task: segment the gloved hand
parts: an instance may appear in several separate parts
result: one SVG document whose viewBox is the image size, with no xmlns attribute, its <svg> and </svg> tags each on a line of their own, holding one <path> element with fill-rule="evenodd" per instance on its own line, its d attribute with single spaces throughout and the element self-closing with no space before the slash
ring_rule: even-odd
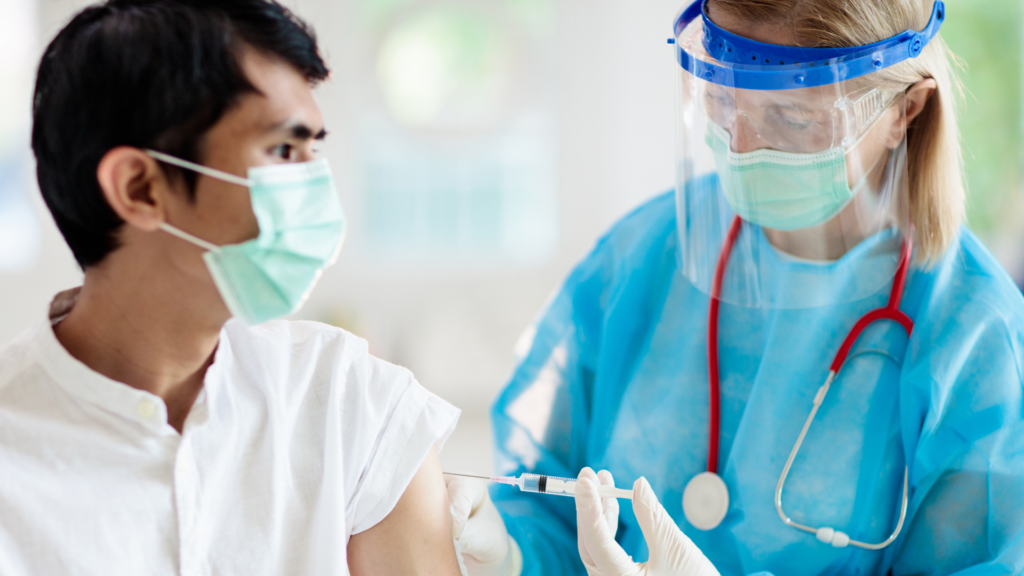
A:
<svg viewBox="0 0 1024 576">
<path fill-rule="evenodd" d="M 519 576 L 522 570 L 522 554 L 517 544 L 509 535 L 501 517 L 489 496 L 484 482 L 462 477 L 445 476 L 449 499 L 453 533 L 457 549 L 461 551 L 462 557 L 469 576 Z"/>
<path fill-rule="evenodd" d="M 577 509 L 579 551 L 590 576 L 719 576 L 718 571 L 689 538 L 677 526 L 661 505 L 647 481 L 642 477 L 635 482 L 633 490 L 633 509 L 650 551 L 649 561 L 636 564 L 614 539 L 618 515 L 618 503 L 613 499 L 603 499 L 598 496 L 597 484 L 614 485 L 611 474 L 602 470 L 600 477 L 590 468 L 584 468 L 579 475 L 575 494 Z"/>
</svg>

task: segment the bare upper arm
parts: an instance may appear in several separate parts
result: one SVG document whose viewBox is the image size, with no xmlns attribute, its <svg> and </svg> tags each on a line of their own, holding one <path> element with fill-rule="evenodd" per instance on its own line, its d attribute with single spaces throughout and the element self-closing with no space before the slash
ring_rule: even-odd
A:
<svg viewBox="0 0 1024 576">
<path fill-rule="evenodd" d="M 351 537 L 347 548 L 349 570 L 353 576 L 423 575 L 456 576 L 460 574 L 453 543 L 448 499 L 437 450 L 432 448 L 395 507 L 381 522 L 369 529 Z"/>
</svg>

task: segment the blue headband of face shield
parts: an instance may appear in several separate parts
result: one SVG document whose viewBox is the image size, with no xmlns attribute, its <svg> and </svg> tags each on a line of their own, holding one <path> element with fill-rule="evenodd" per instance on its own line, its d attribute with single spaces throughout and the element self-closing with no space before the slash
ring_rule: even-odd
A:
<svg viewBox="0 0 1024 576">
<path fill-rule="evenodd" d="M 676 39 L 699 14 L 703 20 L 703 48 L 717 63 L 700 60 L 677 46 L 676 53 L 679 64 L 694 76 L 709 82 L 735 88 L 755 90 L 779 90 L 805 88 L 833 84 L 873 73 L 908 59 L 917 57 L 938 32 L 946 14 L 944 3 L 940 0 L 935 1 L 929 23 L 922 31 L 907 30 L 888 39 L 864 46 L 837 48 L 805 48 L 762 43 L 729 32 L 717 26 L 708 18 L 705 8 L 707 0 L 698 0 L 682 11 L 675 23 L 674 30 Z"/>
</svg>

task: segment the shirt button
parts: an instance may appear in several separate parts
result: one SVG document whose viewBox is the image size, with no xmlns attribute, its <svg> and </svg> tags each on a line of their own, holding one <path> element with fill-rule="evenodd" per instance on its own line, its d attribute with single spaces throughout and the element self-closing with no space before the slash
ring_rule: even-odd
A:
<svg viewBox="0 0 1024 576">
<path fill-rule="evenodd" d="M 144 418 L 149 419 L 153 417 L 156 413 L 156 406 L 151 400 L 145 399 L 139 402 L 137 409 L 139 415 Z"/>
</svg>

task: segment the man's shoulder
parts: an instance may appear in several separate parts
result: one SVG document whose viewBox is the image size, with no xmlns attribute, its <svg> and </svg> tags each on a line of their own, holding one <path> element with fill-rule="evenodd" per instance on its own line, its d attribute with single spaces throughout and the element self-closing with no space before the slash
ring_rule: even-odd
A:
<svg viewBox="0 0 1024 576">
<path fill-rule="evenodd" d="M 8 388 L 23 380 L 38 362 L 34 353 L 34 342 L 40 326 L 35 326 L 24 331 L 14 340 L 0 347 L 0 399 Z"/>
<path fill-rule="evenodd" d="M 365 340 L 343 329 L 319 322 L 295 320 L 274 320 L 255 326 L 251 326 L 236 320 L 231 320 L 224 326 L 223 333 L 233 350 L 243 349 L 256 351 L 270 347 L 283 351 L 305 351 L 316 353 L 327 351 L 333 353 L 343 352 L 351 357 L 368 354 L 368 347 Z"/>
<path fill-rule="evenodd" d="M 278 375 L 287 378 L 293 391 L 298 381 L 311 380 L 324 384 L 361 387 L 377 385 L 384 381 L 404 380 L 412 378 L 408 371 L 371 355 L 367 341 L 343 329 L 318 322 L 290 320 L 275 320 L 253 327 L 234 320 L 225 325 L 223 336 L 227 339 L 234 361 L 240 370 L 246 370 L 246 365 L 258 366 L 265 376 Z M 264 383 L 272 385 L 283 380 L 271 377 Z"/>
</svg>

